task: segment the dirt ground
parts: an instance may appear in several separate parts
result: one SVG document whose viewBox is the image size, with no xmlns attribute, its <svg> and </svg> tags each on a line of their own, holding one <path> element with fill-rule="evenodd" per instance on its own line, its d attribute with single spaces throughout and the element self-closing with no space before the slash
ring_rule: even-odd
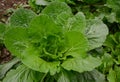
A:
<svg viewBox="0 0 120 82">
<path fill-rule="evenodd" d="M 28 3 L 26 2 L 29 0 L 0 0 L 0 22 L 5 22 L 9 15 L 8 16 L 7 10 L 11 9 L 12 8 L 16 8 L 20 5 L 24 5 Z"/>
<path fill-rule="evenodd" d="M 20 6 L 21 5 L 26 5 L 28 0 L 0 0 L 0 22 L 5 23 L 6 23 L 7 18 L 10 16 L 9 13 L 6 12 L 10 9 L 14 9 Z M 11 60 L 12 58 L 11 54 L 10 53 L 5 47 L 3 44 L 0 44 L 0 64 L 2 64 Z"/>
</svg>

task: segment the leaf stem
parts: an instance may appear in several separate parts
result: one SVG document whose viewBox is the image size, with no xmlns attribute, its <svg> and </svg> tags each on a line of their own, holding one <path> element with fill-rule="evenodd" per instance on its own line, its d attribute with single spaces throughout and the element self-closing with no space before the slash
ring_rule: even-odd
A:
<svg viewBox="0 0 120 82">
<path fill-rule="evenodd" d="M 42 78 L 40 82 L 44 82 L 44 80 L 47 75 L 47 73 L 45 73 Z"/>
</svg>

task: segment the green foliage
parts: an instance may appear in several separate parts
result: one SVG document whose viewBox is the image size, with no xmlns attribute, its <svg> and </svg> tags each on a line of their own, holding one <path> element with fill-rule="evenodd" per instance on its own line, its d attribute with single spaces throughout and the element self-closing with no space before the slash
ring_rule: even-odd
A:
<svg viewBox="0 0 120 82">
<path fill-rule="evenodd" d="M 27 27 L 32 18 L 36 16 L 36 15 L 33 11 L 21 8 L 21 9 L 16 10 L 14 14 L 12 14 L 12 17 L 11 15 L 9 22 L 10 20 L 10 25 L 12 26 L 16 26 L 23 27 L 21 26 L 26 27 Z"/>
<path fill-rule="evenodd" d="M 17 10 L 11 15 L 8 26 L 8 30 L 6 32 L 4 36 L 4 41 L 5 45 L 10 52 L 15 56 L 19 58 L 23 65 L 19 65 L 16 69 L 9 70 L 6 76 L 3 80 L 3 82 L 58 82 L 105 82 L 105 76 L 95 69 L 99 66 L 100 66 L 99 70 L 104 73 L 109 72 L 108 76 L 108 80 L 111 80 L 114 70 L 112 72 L 111 70 L 114 63 L 116 64 L 115 71 L 116 78 L 115 79 L 119 80 L 118 76 L 119 76 L 118 64 L 120 63 L 120 57 L 119 55 L 117 59 L 113 59 L 116 58 L 116 53 L 119 54 L 119 47 L 118 45 L 116 50 L 115 48 L 117 47 L 113 45 L 117 44 L 115 40 L 120 41 L 119 39 L 112 39 L 107 40 L 106 39 L 107 34 L 108 36 L 108 30 L 107 25 L 103 22 L 104 18 L 106 19 L 107 16 L 96 13 L 92 13 L 87 11 L 88 10 L 83 11 L 83 9 L 79 10 L 80 11 L 74 14 L 73 14 L 71 9 L 65 2 L 73 1 L 71 0 L 64 0 L 56 1 L 52 0 L 48 1 L 42 0 L 29 0 L 29 4 L 36 9 L 39 9 L 37 5 L 47 5 L 41 12 L 39 15 L 36 14 L 32 11 L 27 9 L 23 9 L 23 8 Z M 104 43 L 105 48 L 104 52 L 106 52 L 105 54 L 101 54 L 103 55 L 101 59 L 99 58 L 97 53 L 91 52 L 98 48 L 102 47 L 105 40 L 105 45 Z M 76 2 L 83 3 L 85 4 L 81 4 L 81 9 L 85 5 L 90 6 L 89 7 L 95 3 L 99 2 L 99 0 L 95 0 L 90 3 L 89 2 L 91 1 L 87 0 L 84 0 L 80 1 L 75 1 Z M 114 48 L 115 49 L 114 54 L 113 56 L 109 55 L 107 51 L 108 50 L 107 46 L 111 48 L 111 52 Z M 119 33 L 115 34 L 115 38 L 119 37 Z M 111 41 L 115 44 L 110 43 L 109 40 Z M 105 68 L 105 70 L 100 69 L 101 68 Z M 95 7 L 96 9 L 100 7 Z M 85 11 L 89 12 L 87 13 L 87 15 Z"/>
<path fill-rule="evenodd" d="M 106 25 L 100 20 L 97 18 L 96 19 L 88 20 L 87 25 L 87 27 L 86 34 L 89 41 L 89 43 L 90 49 L 89 47 L 90 51 L 92 49 L 94 49 L 98 47 L 102 46 L 102 45 L 106 39 L 106 35 L 108 34 L 108 29 Z"/>
<path fill-rule="evenodd" d="M 13 60 L 5 64 L 1 65 L 0 66 L 0 79 L 2 79 L 5 75 L 8 70 L 10 70 L 10 68 L 12 68 L 14 64 L 15 66 L 16 62 L 17 64 L 19 60 L 20 61 L 19 59 L 15 58 Z"/>
<path fill-rule="evenodd" d="M 113 12 L 115 12 L 116 16 L 115 16 L 118 21 L 120 22 L 120 0 L 107 0 L 107 6 L 112 9 Z"/>
<path fill-rule="evenodd" d="M 84 14 L 80 12 L 78 13 L 74 16 L 72 14 L 70 7 L 66 4 L 62 2 L 53 2 L 44 9 L 40 15 L 33 18 L 28 25 L 28 28 L 23 28 L 15 27 L 17 28 L 12 28 L 9 30 L 7 32 L 5 36 L 5 44 L 8 49 L 15 55 L 20 58 L 23 63 L 27 66 L 34 70 L 41 72 L 46 73 L 50 72 L 51 75 L 53 75 L 60 72 L 61 70 L 61 68 L 65 68 L 67 70 L 73 70 L 79 72 L 90 71 L 97 67 L 101 64 L 101 61 L 99 59 L 92 57 L 90 57 L 86 55 L 88 50 L 88 46 L 90 49 L 91 45 L 89 47 L 88 44 L 88 40 L 90 41 L 86 35 L 85 37 L 86 23 Z M 65 10 L 68 16 L 65 20 L 68 20 L 69 23 L 64 23 L 61 27 L 56 19 Z M 99 35 L 95 35 L 92 37 L 103 37 L 102 40 L 102 42 L 98 47 L 102 45 L 102 44 L 105 39 L 105 37 L 108 33 L 107 28 L 101 21 L 100 25 L 101 24 L 103 24 L 103 25 L 100 27 L 104 29 L 102 31 L 106 32 L 104 35 L 100 30 Z M 16 18 L 16 13 L 18 14 L 21 10 L 22 9 L 18 10 L 12 15 L 13 19 L 12 20 L 14 19 L 14 14 Z M 90 33 L 99 32 L 96 30 L 100 28 L 96 28 L 95 30 L 90 30 Z M 29 10 L 23 10 L 22 11 L 26 12 Z M 72 18 L 67 18 L 70 16 L 72 16 Z M 13 33 L 15 33 L 18 35 L 13 35 Z M 66 26 L 65 24 L 71 24 Z M 19 13 L 24 16 L 24 12 L 23 14 Z M 12 38 L 10 37 L 9 39 L 9 36 L 12 36 Z M 93 49 L 97 47 L 95 47 L 91 48 Z M 94 28 L 94 25 L 91 27 Z M 93 44 L 95 44 L 95 45 L 99 42 Z M 69 64 L 74 63 L 71 65 Z M 74 20 L 69 20 L 72 19 Z M 76 36 L 77 34 L 77 38 Z M 83 68 L 82 66 L 83 64 Z"/>
<path fill-rule="evenodd" d="M 0 23 L 0 45 L 3 44 L 4 36 L 6 30 L 6 26 L 2 23 Z"/>
<path fill-rule="evenodd" d="M 104 72 L 102 73 L 107 73 L 108 71 L 109 74 L 107 76 L 108 81 L 111 82 L 119 82 L 120 77 L 119 79 L 120 74 L 119 76 L 120 72 L 119 67 L 120 63 L 119 58 L 120 58 L 119 54 L 120 56 L 120 37 L 119 39 L 120 35 L 120 32 L 116 32 L 115 34 L 110 34 L 107 38 L 104 44 L 105 48 L 104 50 L 105 52 L 104 56 L 102 58 L 103 62 L 102 60 L 103 64 L 101 65 L 102 69 L 100 69 Z"/>
<path fill-rule="evenodd" d="M 42 79 L 41 75 L 42 76 L 44 75 L 40 73 L 32 70 L 23 65 L 19 65 L 21 66 L 17 67 L 17 69 L 10 70 L 7 74 L 4 80 L 2 81 L 5 82 L 37 82 L 41 80 Z"/>
</svg>

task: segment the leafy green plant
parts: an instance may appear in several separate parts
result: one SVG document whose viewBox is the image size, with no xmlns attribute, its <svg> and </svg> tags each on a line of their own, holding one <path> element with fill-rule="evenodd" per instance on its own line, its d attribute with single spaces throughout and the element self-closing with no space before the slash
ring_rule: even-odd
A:
<svg viewBox="0 0 120 82">
<path fill-rule="evenodd" d="M 3 43 L 4 37 L 3 39 L 5 31 L 6 30 L 6 26 L 4 24 L 0 23 L 0 45 L 4 44 Z"/>
<path fill-rule="evenodd" d="M 89 51 L 97 48 L 102 46 L 105 40 L 108 33 L 108 29 L 106 25 L 102 22 L 102 20 L 96 17 L 97 18 L 91 19 L 86 19 L 85 15 L 81 12 L 79 12 L 74 15 L 71 10 L 71 9 L 66 3 L 62 2 L 53 2 L 48 5 L 48 6 L 44 8 L 40 14 L 41 15 L 36 15 L 33 11 L 25 9 L 22 8 L 17 10 L 10 18 L 9 22 L 8 29 L 5 34 L 4 39 L 5 46 L 10 50 L 13 55 L 18 57 L 24 65 L 18 66 L 18 68 L 8 72 L 8 73 L 3 81 L 4 82 L 14 81 L 15 82 L 47 82 L 90 82 L 88 81 L 96 82 L 104 82 L 104 75 L 103 75 L 94 69 L 102 64 L 101 59 L 98 57 L 93 57 L 91 53 L 88 53 Z M 94 74 L 96 74 L 97 77 L 101 76 L 98 81 L 98 78 L 97 80 Z M 37 78 L 34 76 L 38 76 L 42 78 Z M 22 76 L 25 75 L 25 77 Z M 85 72 L 88 71 L 90 72 Z M 75 75 L 74 77 L 72 76 Z M 9 77 L 12 76 L 11 78 Z"/>
<path fill-rule="evenodd" d="M 103 62 L 102 66 L 103 68 L 102 69 L 103 73 L 108 73 L 107 78 L 109 82 L 118 82 L 120 80 L 119 76 L 120 78 L 120 71 L 119 67 L 120 63 L 120 50 L 119 52 L 120 48 L 120 32 L 116 32 L 115 34 L 110 34 L 107 38 L 106 42 L 104 43 L 105 49 L 104 48 L 105 52 L 105 53 L 103 57 L 102 56 Z"/>
</svg>

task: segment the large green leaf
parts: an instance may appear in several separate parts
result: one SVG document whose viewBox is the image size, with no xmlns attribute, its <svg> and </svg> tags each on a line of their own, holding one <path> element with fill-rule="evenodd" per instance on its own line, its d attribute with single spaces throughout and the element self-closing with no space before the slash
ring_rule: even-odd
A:
<svg viewBox="0 0 120 82">
<path fill-rule="evenodd" d="M 54 77 L 58 77 L 56 78 L 57 80 L 57 82 L 105 82 L 105 76 L 103 74 L 96 70 L 88 71 L 87 72 L 79 73 L 74 71 L 70 71 L 62 70 L 62 72 Z"/>
<path fill-rule="evenodd" d="M 10 25 L 14 26 L 25 27 L 27 27 L 28 26 L 30 21 L 32 21 L 30 20 L 36 16 L 36 15 L 33 11 L 26 9 L 21 8 L 17 10 L 11 15 L 13 16 L 10 16 L 10 21 L 9 19 Z"/>
<path fill-rule="evenodd" d="M 13 69 L 8 72 L 6 76 L 3 80 L 3 82 L 37 82 L 41 81 L 44 76 L 44 74 L 34 71 L 30 69 L 24 65 L 19 65 L 21 66 L 17 67 L 17 69 Z"/>
<path fill-rule="evenodd" d="M 50 17 L 44 14 L 41 15 L 36 17 L 31 21 L 29 27 L 30 27 L 29 31 L 30 29 L 30 33 L 34 33 L 35 35 L 39 34 L 39 38 L 40 37 L 42 36 L 40 35 L 45 36 L 45 34 L 49 34 L 53 32 L 56 33 L 58 33 L 60 30 L 61 29 L 63 28 L 58 27 L 53 21 Z M 35 34 L 35 33 L 36 33 L 37 34 Z"/>
<path fill-rule="evenodd" d="M 94 70 L 92 71 L 80 73 L 75 73 L 76 77 L 77 77 L 77 81 L 80 82 L 105 82 L 105 76 L 98 71 L 96 70 Z"/>
<path fill-rule="evenodd" d="M 66 29 L 71 30 L 78 31 L 84 33 L 85 32 L 86 24 L 86 20 L 84 14 L 82 12 L 78 12 L 76 15 L 68 19 L 66 24 L 65 27 Z"/>
<path fill-rule="evenodd" d="M 14 59 L 5 64 L 1 65 L 0 66 L 0 79 L 2 79 L 5 75 L 8 70 L 10 70 L 10 68 L 13 68 L 11 67 L 17 63 L 19 62 L 17 61 L 21 61 L 19 59 L 15 58 Z"/>
<path fill-rule="evenodd" d="M 82 72 L 87 71 L 91 71 L 95 68 L 99 66 L 101 64 L 101 60 L 97 58 L 91 57 L 93 56 L 89 56 L 85 58 L 80 57 L 68 59 L 67 60 L 63 62 L 62 67 L 67 70 L 73 70 L 81 73 Z"/>
<path fill-rule="evenodd" d="M 39 54 L 35 52 L 37 51 L 34 51 L 34 49 L 27 48 L 30 50 L 25 50 L 23 54 L 22 52 L 22 59 L 21 59 L 24 64 L 30 68 L 37 71 L 41 72 L 46 73 L 50 72 L 51 75 L 53 75 L 58 72 L 59 72 L 59 68 L 60 62 L 58 61 L 48 62 L 44 60 L 35 54 Z"/>
<path fill-rule="evenodd" d="M 16 56 L 20 56 L 21 54 L 27 46 L 27 39 L 26 41 L 27 37 L 27 32 L 25 28 L 21 28 L 17 27 L 18 28 L 13 28 L 7 31 L 5 35 L 5 45 L 10 52 L 14 55 Z"/>
<path fill-rule="evenodd" d="M 98 18 L 89 20 L 88 19 L 86 31 L 86 35 L 89 41 L 89 50 L 97 48 L 103 45 L 103 44 L 106 39 L 106 37 L 108 33 L 108 29 L 107 26 L 99 19 Z"/>
<path fill-rule="evenodd" d="M 72 14 L 71 9 L 67 4 L 63 2 L 59 2 L 55 1 L 56 2 L 53 2 L 50 4 L 44 9 L 43 9 L 42 13 L 45 14 L 46 14 L 52 18 L 54 21 L 57 17 L 57 16 L 63 12 L 65 12 L 69 15 L 70 14 Z"/>
<path fill-rule="evenodd" d="M 82 33 L 74 31 L 68 31 L 70 32 L 66 32 L 65 34 L 66 38 L 65 36 L 66 41 L 67 45 L 66 43 L 67 49 L 67 53 L 66 51 L 65 55 L 70 55 L 74 57 L 83 56 L 84 56 L 84 54 L 88 49 L 88 41 Z M 77 38 L 76 36 L 77 34 Z"/>
</svg>

